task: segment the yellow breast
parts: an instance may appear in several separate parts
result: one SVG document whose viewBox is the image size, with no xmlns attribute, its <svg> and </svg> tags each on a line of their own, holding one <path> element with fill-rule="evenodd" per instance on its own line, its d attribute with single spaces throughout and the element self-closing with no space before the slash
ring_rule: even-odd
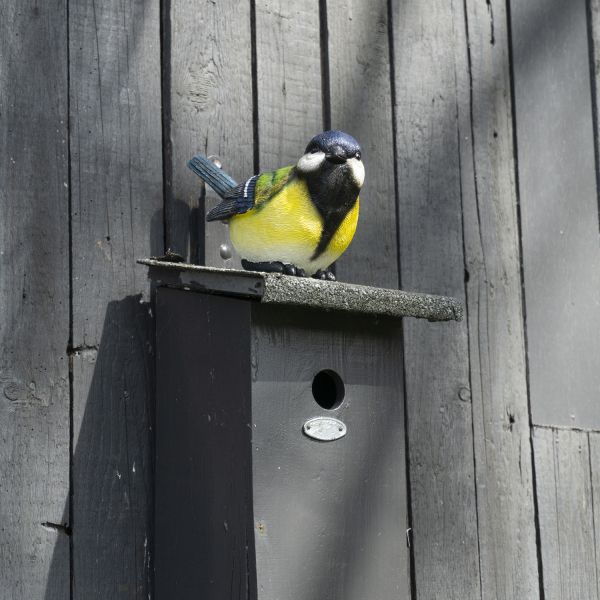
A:
<svg viewBox="0 0 600 600">
<path fill-rule="evenodd" d="M 313 261 L 312 257 L 320 239 L 323 226 L 323 219 L 310 198 L 306 184 L 303 179 L 295 179 L 283 188 L 274 198 L 243 214 L 232 217 L 229 222 L 231 240 L 236 250 L 241 257 L 254 262 L 279 261 L 292 264 L 304 269 L 308 275 L 314 274 L 317 270 L 326 268 L 340 256 L 348 247 L 356 230 L 359 208 L 358 200 L 338 229 L 325 251 Z"/>
</svg>

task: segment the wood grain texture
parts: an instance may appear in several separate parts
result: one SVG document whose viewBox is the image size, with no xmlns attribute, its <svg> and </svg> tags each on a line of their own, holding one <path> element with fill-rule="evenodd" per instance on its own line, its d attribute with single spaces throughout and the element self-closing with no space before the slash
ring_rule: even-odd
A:
<svg viewBox="0 0 600 600">
<path fill-rule="evenodd" d="M 66 350 L 69 337 L 68 148 L 66 2 L 59 0 L 44 3 L 16 0 L 1 3 L 0 10 L 0 235 L 0 477 L 0 597 L 15 600 L 67 599 L 69 592 L 69 538 L 59 527 L 72 524 L 68 508 L 69 463 L 69 376 Z"/>
<path fill-rule="evenodd" d="M 397 125 L 397 166 L 399 198 L 399 231 L 401 282 L 404 289 L 448 294 L 465 301 L 462 208 L 461 142 L 472 132 L 462 130 L 457 107 L 469 98 L 465 21 L 462 2 L 437 3 L 433 2 L 406 3 L 398 1 L 392 3 L 393 13 L 394 70 Z M 473 444 L 473 432 L 467 324 L 431 324 L 406 320 L 404 324 L 406 386 L 415 581 L 417 598 L 481 598 Z"/>
<path fill-rule="evenodd" d="M 115 0 L 98 5 L 91 0 L 80 0 L 70 10 L 71 69 L 71 130 L 73 194 L 73 244 L 76 249 L 73 259 L 73 347 L 96 346 L 102 333 L 107 301 L 141 293 L 148 301 L 148 285 L 145 267 L 136 264 L 135 259 L 163 252 L 162 201 L 162 158 L 160 123 L 160 77 L 158 0 L 140 0 L 124 5 Z"/>
<path fill-rule="evenodd" d="M 397 241 L 392 110 L 390 75 L 390 55 L 388 41 L 388 10 L 386 1 L 364 2 L 357 0 L 327 0 L 327 19 L 329 30 L 328 43 L 331 96 L 331 128 L 345 130 L 355 137 L 362 146 L 366 174 L 365 183 L 360 195 L 360 217 L 356 235 L 349 249 L 336 264 L 337 277 L 343 281 L 392 288 L 398 287 Z"/>
<path fill-rule="evenodd" d="M 523 255 L 531 394 L 532 420 L 538 424 L 600 429 L 600 414 L 596 400 L 600 386 L 600 266 L 600 249 L 598 245 L 598 206 L 594 147 L 586 0 L 576 0 L 566 3 L 556 0 L 512 0 L 511 5 L 516 122 L 517 128 Z"/>
<path fill-rule="evenodd" d="M 521 290 L 519 242 L 510 88 L 506 4 L 495 0 L 487 3 L 472 1 L 466 2 L 470 68 L 471 97 L 459 99 L 459 121 L 462 180 L 462 202 L 465 256 L 467 275 L 467 305 L 471 378 L 471 393 L 477 489 L 477 512 L 482 598 L 498 600 L 539 597 L 532 472 Z"/>
<path fill-rule="evenodd" d="M 141 303 L 139 296 L 109 303 L 99 349 L 77 351 L 73 357 L 73 445 L 73 599 L 130 598 L 146 600 L 151 592 L 151 570 L 153 491 L 153 447 L 152 440 L 154 385 L 153 370 L 154 358 L 152 344 L 154 323 L 149 313 L 148 305 Z"/>
<path fill-rule="evenodd" d="M 252 507 L 252 494 L 250 308 L 250 301 L 161 288 L 157 292 L 157 372 L 156 535 L 156 600 L 179 598 L 210 600 L 256 600 Z"/>
<path fill-rule="evenodd" d="M 600 538 L 600 505 L 599 501 L 600 495 L 600 433 L 596 432 L 588 432 L 588 437 L 590 461 L 589 465 L 591 473 L 591 493 L 593 516 L 593 523 L 594 529 L 593 533 L 594 543 L 595 577 L 598 587 L 600 584 L 599 578 L 600 568 L 600 555 L 598 552 L 598 541 Z M 600 592 L 597 588 L 596 594 L 600 597 Z"/>
<path fill-rule="evenodd" d="M 150 588 L 149 548 L 151 544 L 150 517 L 152 512 L 151 475 L 152 378 L 153 366 L 151 316 L 149 312 L 149 285 L 145 268 L 135 263 L 137 257 L 163 253 L 162 158 L 160 119 L 160 65 L 159 4 L 157 0 L 124 3 L 113 1 L 101 3 L 84 0 L 72 4 L 69 13 L 70 40 L 71 140 L 73 272 L 73 343 L 76 353 L 73 359 L 73 414 L 76 427 L 73 436 L 73 598 L 147 598 Z"/>
<path fill-rule="evenodd" d="M 544 591 L 546 600 L 598 599 L 598 580 L 594 496 L 598 479 L 598 463 L 590 462 L 590 444 L 587 432 L 539 428 L 535 427 L 533 436 L 536 476 Z M 593 458 L 598 458 L 598 434 L 592 434 L 594 439 Z M 592 480 L 591 469 L 595 473 Z"/>
<path fill-rule="evenodd" d="M 589 0 L 588 5 L 588 20 L 588 30 L 590 37 L 590 46 L 591 52 L 590 56 L 591 68 L 591 82 L 593 98 L 594 120 L 596 152 L 596 162 L 598 162 L 598 154 L 600 150 L 598 146 L 600 138 L 600 122 L 598 110 L 600 99 L 600 0 Z M 597 168 L 597 178 L 599 177 Z"/>
<path fill-rule="evenodd" d="M 404 424 L 402 389 L 402 354 L 399 321 L 377 320 L 369 317 L 285 307 L 254 304 L 253 308 L 252 357 L 252 426 L 254 502 L 254 530 L 259 598 L 378 600 L 410 597 L 406 535 L 406 496 Z M 345 388 L 345 399 L 336 410 L 326 410 L 317 404 L 312 392 L 313 377 L 323 369 L 332 369 L 339 375 Z M 303 423 L 314 416 L 333 416 L 347 425 L 347 436 L 329 443 L 317 442 L 302 433 Z"/>
<path fill-rule="evenodd" d="M 194 154 L 217 155 L 221 158 L 224 169 L 239 182 L 254 174 L 250 2 L 240 3 L 232 0 L 220 1 L 171 0 L 170 25 L 170 112 L 168 116 L 170 155 L 167 207 L 167 245 L 173 250 L 194 259 L 203 257 L 205 265 L 234 267 L 240 264 L 237 258 L 225 260 L 218 254 L 221 243 L 230 243 L 226 226 L 219 222 L 204 225 L 204 189 L 199 180 L 187 167 L 187 162 Z M 205 196 L 206 210 L 217 204 L 218 196 L 208 187 Z M 205 248 L 197 248 L 203 242 Z"/>
<path fill-rule="evenodd" d="M 257 0 L 256 6 L 257 75 L 258 89 L 259 139 L 259 162 L 261 170 L 268 170 L 297 162 L 311 138 L 323 129 L 319 25 L 319 1 L 315 0 L 301 3 L 287 3 L 281 0 Z"/>
</svg>

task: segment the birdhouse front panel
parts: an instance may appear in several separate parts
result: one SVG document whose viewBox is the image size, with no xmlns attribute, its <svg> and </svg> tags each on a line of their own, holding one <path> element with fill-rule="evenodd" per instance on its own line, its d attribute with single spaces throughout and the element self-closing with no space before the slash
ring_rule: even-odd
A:
<svg viewBox="0 0 600 600">
<path fill-rule="evenodd" d="M 254 526 L 258 596 L 267 600 L 283 599 L 376 600 L 404 598 L 409 588 L 407 571 L 405 449 L 399 322 L 307 310 L 254 305 L 252 320 L 252 443 Z"/>
</svg>

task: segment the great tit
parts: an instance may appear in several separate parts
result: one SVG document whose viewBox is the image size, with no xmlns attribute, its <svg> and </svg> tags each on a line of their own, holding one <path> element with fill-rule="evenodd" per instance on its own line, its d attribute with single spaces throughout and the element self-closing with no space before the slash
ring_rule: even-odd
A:
<svg viewBox="0 0 600 600">
<path fill-rule="evenodd" d="M 194 156 L 187 165 L 218 193 L 223 200 L 206 215 L 207 221 L 228 221 L 231 241 L 242 260 L 244 269 L 315 277 L 323 279 L 336 279 L 328 268 L 350 245 L 356 229 L 359 211 L 359 193 L 364 181 L 365 172 L 359 144 L 352 136 L 340 131 L 326 131 L 314 137 L 296 164 L 255 175 L 240 185 L 205 156 Z"/>
</svg>

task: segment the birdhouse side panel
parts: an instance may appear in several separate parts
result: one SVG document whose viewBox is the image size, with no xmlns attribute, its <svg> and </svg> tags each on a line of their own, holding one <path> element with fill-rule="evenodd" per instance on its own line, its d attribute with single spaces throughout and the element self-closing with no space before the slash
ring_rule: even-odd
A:
<svg viewBox="0 0 600 600">
<path fill-rule="evenodd" d="M 248 600 L 254 576 L 247 571 L 254 565 L 251 521 L 250 368 L 249 308 L 247 301 L 180 290 L 159 288 L 157 292 L 157 365 L 155 554 L 156 600 L 191 597 L 212 600 L 227 598 Z"/>
</svg>

